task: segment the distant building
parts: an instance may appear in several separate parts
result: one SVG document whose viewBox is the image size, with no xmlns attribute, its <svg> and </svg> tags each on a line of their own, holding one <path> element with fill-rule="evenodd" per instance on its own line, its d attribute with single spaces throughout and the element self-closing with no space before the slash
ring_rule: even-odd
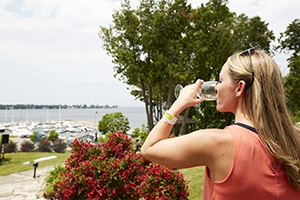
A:
<svg viewBox="0 0 300 200">
<path fill-rule="evenodd" d="M 76 134 L 72 137 L 68 138 L 66 142 L 67 142 L 68 145 L 72 144 L 74 140 L 77 140 L 83 142 L 94 142 L 95 138 L 95 136 L 91 134 L 85 132 L 81 132 L 81 133 Z"/>
<path fill-rule="evenodd" d="M 75 139 L 77 139 L 78 141 L 89 142 L 87 141 L 93 142 L 94 140 L 94 135 L 90 135 L 89 133 L 82 132 L 84 133 L 80 133 L 75 135 Z"/>
</svg>

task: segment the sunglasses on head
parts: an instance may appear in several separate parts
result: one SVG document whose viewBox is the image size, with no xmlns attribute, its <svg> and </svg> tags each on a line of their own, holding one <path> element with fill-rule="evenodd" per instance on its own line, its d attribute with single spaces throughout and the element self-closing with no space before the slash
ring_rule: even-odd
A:
<svg viewBox="0 0 300 200">
<path fill-rule="evenodd" d="M 246 49 L 246 50 L 241 52 L 240 55 L 243 56 L 247 56 L 249 57 L 250 67 L 252 71 L 252 79 L 250 83 L 246 85 L 246 89 L 247 89 L 253 84 L 254 80 L 254 72 L 252 62 L 251 56 L 254 52 L 255 51 L 255 47 L 250 47 L 252 48 Z"/>
</svg>

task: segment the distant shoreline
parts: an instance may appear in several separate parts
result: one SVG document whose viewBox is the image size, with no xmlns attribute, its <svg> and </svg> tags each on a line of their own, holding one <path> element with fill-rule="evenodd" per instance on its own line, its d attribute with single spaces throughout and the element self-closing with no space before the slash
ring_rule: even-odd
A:
<svg viewBox="0 0 300 200">
<path fill-rule="evenodd" d="M 74 108 L 79 109 L 91 109 L 95 108 L 99 109 L 104 108 L 104 109 L 113 108 L 118 108 L 118 105 L 89 105 L 89 106 L 85 104 L 73 105 L 65 105 L 67 104 L 61 105 L 50 105 L 32 104 L 0 104 L 0 110 L 4 110 L 21 109 L 70 109 Z"/>
</svg>

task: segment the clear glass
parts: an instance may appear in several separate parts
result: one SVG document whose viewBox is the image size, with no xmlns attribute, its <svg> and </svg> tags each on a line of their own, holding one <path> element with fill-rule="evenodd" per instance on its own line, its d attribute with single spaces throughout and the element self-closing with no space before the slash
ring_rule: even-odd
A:
<svg viewBox="0 0 300 200">
<path fill-rule="evenodd" d="M 216 100 L 216 92 L 215 88 L 218 82 L 216 81 L 205 81 L 201 87 L 201 93 L 199 94 L 197 94 L 197 98 L 200 98 L 206 101 L 212 101 Z M 174 90 L 174 94 L 177 99 L 179 95 L 181 90 L 183 89 L 183 86 L 181 84 L 177 84 Z"/>
</svg>

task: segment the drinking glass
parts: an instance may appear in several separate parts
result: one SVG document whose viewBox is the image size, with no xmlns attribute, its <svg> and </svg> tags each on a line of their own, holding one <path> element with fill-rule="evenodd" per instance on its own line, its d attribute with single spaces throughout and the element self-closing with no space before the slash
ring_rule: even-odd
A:
<svg viewBox="0 0 300 200">
<path fill-rule="evenodd" d="M 201 93 L 199 94 L 197 94 L 197 98 L 204 99 L 202 100 L 208 101 L 212 101 L 216 100 L 216 93 L 215 88 L 218 82 L 216 81 L 205 81 L 201 87 Z M 183 89 L 183 86 L 181 84 L 177 84 L 174 90 L 174 94 L 177 99 L 179 95 L 181 90 Z"/>
</svg>

